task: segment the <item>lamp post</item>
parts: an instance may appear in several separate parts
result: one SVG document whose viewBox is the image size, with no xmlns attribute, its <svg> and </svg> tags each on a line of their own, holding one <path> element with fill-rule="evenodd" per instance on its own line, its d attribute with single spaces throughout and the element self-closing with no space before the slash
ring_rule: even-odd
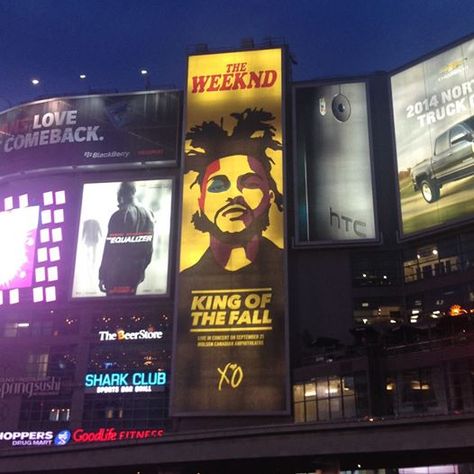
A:
<svg viewBox="0 0 474 474">
<path fill-rule="evenodd" d="M 149 90 L 150 88 L 150 80 L 148 70 L 144 68 L 143 67 L 140 71 L 140 73 L 144 79 L 144 82 L 145 90 Z"/>
</svg>

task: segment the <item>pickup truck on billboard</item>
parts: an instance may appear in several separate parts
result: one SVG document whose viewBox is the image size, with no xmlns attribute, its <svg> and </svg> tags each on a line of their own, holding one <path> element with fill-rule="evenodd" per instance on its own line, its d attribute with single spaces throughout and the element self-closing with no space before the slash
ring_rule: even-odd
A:
<svg viewBox="0 0 474 474">
<path fill-rule="evenodd" d="M 465 178 L 474 174 L 474 116 L 452 126 L 436 138 L 433 156 L 418 163 L 411 169 L 411 177 L 415 191 L 420 190 L 422 195 L 426 202 L 431 203 L 437 201 L 440 197 L 440 190 L 443 184 Z"/>
</svg>

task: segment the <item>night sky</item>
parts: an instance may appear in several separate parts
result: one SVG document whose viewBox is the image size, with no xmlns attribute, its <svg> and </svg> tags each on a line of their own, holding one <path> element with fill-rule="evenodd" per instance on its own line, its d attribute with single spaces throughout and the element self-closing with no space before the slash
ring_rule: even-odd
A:
<svg viewBox="0 0 474 474">
<path fill-rule="evenodd" d="M 182 89 L 184 82 L 186 54 L 198 43 L 207 43 L 210 49 L 239 48 L 241 39 L 251 37 L 259 45 L 267 36 L 285 40 L 299 63 L 292 68 L 294 80 L 341 76 L 356 76 L 380 70 L 390 71 L 472 33 L 474 22 L 474 2 L 470 0 L 309 0 L 237 1 L 96 0 L 0 0 L 0 110 L 43 96 L 52 96 L 87 93 L 91 89 L 95 91 L 119 92 L 144 89 L 144 81 L 140 74 L 141 67 L 149 70 L 152 89 L 173 85 Z M 34 76 L 42 81 L 36 88 L 30 84 Z M 79 80 L 79 73 L 87 74 L 87 80 Z"/>
</svg>

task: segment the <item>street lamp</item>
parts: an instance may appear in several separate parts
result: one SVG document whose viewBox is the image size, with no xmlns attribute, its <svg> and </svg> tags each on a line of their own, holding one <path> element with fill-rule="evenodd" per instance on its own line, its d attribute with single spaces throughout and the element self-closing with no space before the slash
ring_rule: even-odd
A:
<svg viewBox="0 0 474 474">
<path fill-rule="evenodd" d="M 150 79 L 149 77 L 148 70 L 144 68 L 143 67 L 140 71 L 140 74 L 143 76 L 144 80 L 145 89 L 147 90 L 150 89 Z"/>
</svg>

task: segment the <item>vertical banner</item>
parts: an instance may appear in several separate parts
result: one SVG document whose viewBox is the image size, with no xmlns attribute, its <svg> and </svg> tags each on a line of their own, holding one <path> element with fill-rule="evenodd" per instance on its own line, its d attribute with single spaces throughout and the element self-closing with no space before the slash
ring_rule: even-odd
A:
<svg viewBox="0 0 474 474">
<path fill-rule="evenodd" d="M 282 96 L 283 90 L 282 49 L 263 50 L 189 56 L 185 129 L 183 192 L 177 314 L 173 381 L 172 408 L 174 414 L 255 414 L 285 412 L 287 408 L 287 349 L 285 329 L 285 271 L 284 246 Z"/>
</svg>

